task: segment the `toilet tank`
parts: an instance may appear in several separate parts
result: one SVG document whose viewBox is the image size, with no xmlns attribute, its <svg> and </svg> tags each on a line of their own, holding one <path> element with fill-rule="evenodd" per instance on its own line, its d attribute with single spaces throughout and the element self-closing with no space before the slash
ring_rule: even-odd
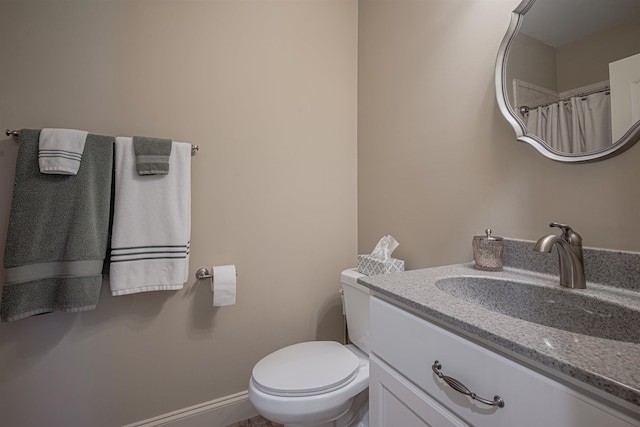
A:
<svg viewBox="0 0 640 427">
<path fill-rule="evenodd" d="M 366 354 L 370 354 L 369 317 L 369 289 L 357 283 L 357 279 L 365 276 L 357 271 L 357 269 L 349 269 L 342 272 L 341 277 L 344 301 L 344 309 L 346 314 L 348 333 L 350 341 Z"/>
</svg>

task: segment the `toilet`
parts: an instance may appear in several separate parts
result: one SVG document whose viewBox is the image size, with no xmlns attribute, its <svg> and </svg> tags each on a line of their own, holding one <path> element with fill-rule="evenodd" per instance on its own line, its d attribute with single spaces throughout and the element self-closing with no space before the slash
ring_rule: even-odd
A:
<svg viewBox="0 0 640 427">
<path fill-rule="evenodd" d="M 368 427 L 369 343 L 369 289 L 357 283 L 358 277 L 364 276 L 353 269 L 342 271 L 341 276 L 344 308 L 351 344 L 344 345 L 333 341 L 317 341 L 298 343 L 273 352 L 262 359 L 254 366 L 249 386 L 249 399 L 258 412 L 265 418 L 288 427 Z"/>
</svg>

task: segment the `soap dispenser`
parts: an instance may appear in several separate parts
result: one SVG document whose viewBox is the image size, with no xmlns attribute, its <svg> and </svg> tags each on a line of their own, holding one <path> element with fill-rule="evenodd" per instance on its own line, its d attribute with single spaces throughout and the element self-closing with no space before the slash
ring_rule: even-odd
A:
<svg viewBox="0 0 640 427">
<path fill-rule="evenodd" d="M 476 269 L 488 271 L 502 271 L 504 262 L 504 241 L 502 237 L 492 236 L 492 229 L 485 229 L 485 235 L 474 236 L 472 241 L 473 255 Z"/>
</svg>

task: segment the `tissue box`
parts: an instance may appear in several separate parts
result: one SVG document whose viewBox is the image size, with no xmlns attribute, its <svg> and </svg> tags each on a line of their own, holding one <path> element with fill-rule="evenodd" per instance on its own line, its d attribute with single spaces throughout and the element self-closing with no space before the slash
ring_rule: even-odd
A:
<svg viewBox="0 0 640 427">
<path fill-rule="evenodd" d="M 358 255 L 358 272 L 362 274 L 369 275 L 385 274 L 405 271 L 404 270 L 404 260 L 400 260 L 391 258 L 383 262 L 374 258 L 370 255 Z"/>
</svg>

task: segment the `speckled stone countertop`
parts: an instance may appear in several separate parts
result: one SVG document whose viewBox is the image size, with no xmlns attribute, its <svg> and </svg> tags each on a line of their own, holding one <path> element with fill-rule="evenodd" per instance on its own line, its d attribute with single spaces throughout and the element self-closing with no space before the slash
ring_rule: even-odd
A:
<svg viewBox="0 0 640 427">
<path fill-rule="evenodd" d="M 633 412 L 640 412 L 640 314 L 624 323 L 623 330 L 617 332 L 618 336 L 628 337 L 627 341 L 607 339 L 550 327 L 513 317 L 481 306 L 445 291 L 440 280 L 455 277 L 481 277 L 529 283 L 533 286 L 544 288 L 542 292 L 579 293 L 602 301 L 640 312 L 640 273 L 640 254 L 585 248 L 585 269 L 587 280 L 587 290 L 566 289 L 559 286 L 557 254 L 540 254 L 532 251 L 533 242 L 506 239 L 505 270 L 500 272 L 488 272 L 475 269 L 472 263 L 423 269 L 385 275 L 362 277 L 357 281 L 380 294 L 415 310 L 507 354 L 516 354 L 521 361 L 531 361 L 544 366 L 549 374 L 558 373 L 572 378 L 632 404 Z M 527 298 L 514 298 L 512 305 L 526 307 Z M 474 291 L 475 298 L 483 293 Z M 490 291 L 485 298 L 493 298 Z"/>
</svg>

